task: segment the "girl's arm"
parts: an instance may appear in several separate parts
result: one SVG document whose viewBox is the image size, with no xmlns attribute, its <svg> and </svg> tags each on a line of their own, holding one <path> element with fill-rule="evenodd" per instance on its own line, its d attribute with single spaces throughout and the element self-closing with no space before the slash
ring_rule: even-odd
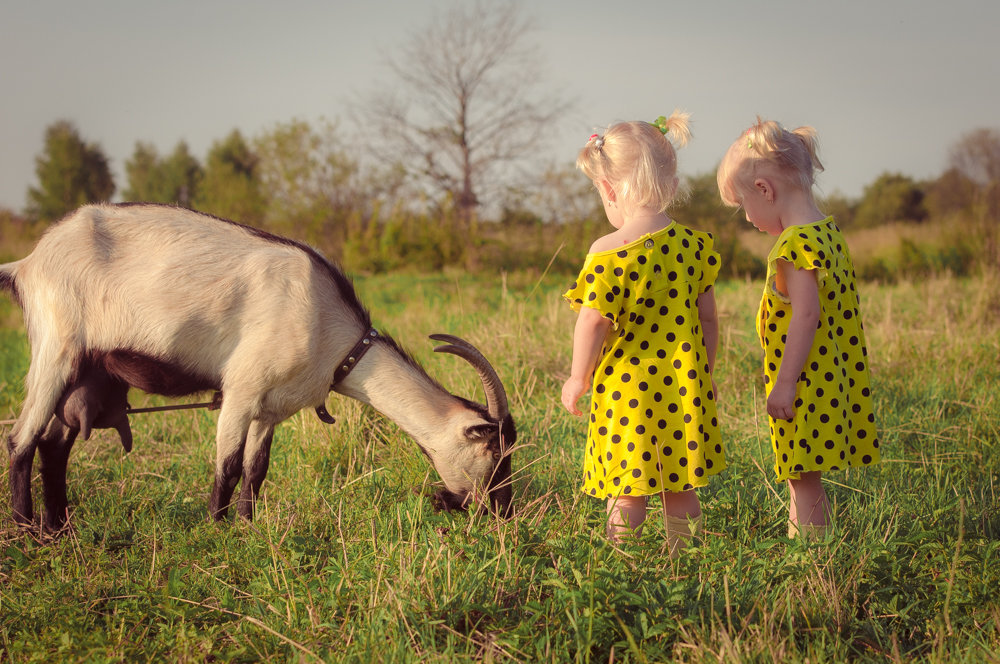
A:
<svg viewBox="0 0 1000 664">
<path fill-rule="evenodd" d="M 814 270 L 797 269 L 789 262 L 779 258 L 777 262 L 778 276 L 791 302 L 792 312 L 780 368 L 767 400 L 768 415 L 776 419 L 790 420 L 794 417 L 797 382 L 811 350 L 821 311 L 819 301 L 817 278 Z"/>
<path fill-rule="evenodd" d="M 574 331 L 573 352 L 571 375 L 564 384 L 562 391 L 562 402 L 565 408 L 574 415 L 580 416 L 584 414 L 577 408 L 576 403 L 589 388 L 594 370 L 607 333 L 611 326 L 611 322 L 595 309 L 583 305 L 580 311 Z"/>
<path fill-rule="evenodd" d="M 698 312 L 707 354 L 707 361 L 712 381 L 713 392 L 716 399 L 718 398 L 718 392 L 714 378 L 714 370 L 717 351 L 719 332 L 719 326 L 716 302 L 713 288 L 698 296 L 697 301 Z"/>
</svg>

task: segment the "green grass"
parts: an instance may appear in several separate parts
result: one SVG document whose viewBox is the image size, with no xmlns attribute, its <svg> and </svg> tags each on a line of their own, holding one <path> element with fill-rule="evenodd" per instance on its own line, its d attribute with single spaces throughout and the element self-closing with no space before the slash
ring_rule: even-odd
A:
<svg viewBox="0 0 1000 664">
<path fill-rule="evenodd" d="M 567 278 L 515 275 L 489 280 L 461 275 L 395 275 L 357 280 L 378 327 L 396 337 L 452 392 L 482 399 L 476 375 L 459 359 L 434 354 L 426 335 L 445 330 L 481 345 L 506 382 L 523 449 L 515 457 L 517 517 L 505 523 L 474 514 L 437 514 L 428 498 L 438 480 L 417 448 L 394 424 L 355 402 L 332 395 L 328 406 L 339 422 L 327 427 L 306 411 L 279 426 L 257 521 L 214 524 L 206 519 L 214 456 L 214 413 L 195 411 L 134 416 L 135 451 L 125 456 L 111 431 L 77 443 L 70 464 L 71 532 L 53 541 L 15 527 L 5 512 L 0 527 L 0 661 L 484 661 L 657 662 L 996 661 L 1000 645 L 1000 369 L 1000 275 L 990 274 L 861 288 L 885 462 L 869 470 L 828 475 L 839 535 L 824 546 L 806 546 L 784 538 L 787 491 L 775 482 L 762 407 L 759 350 L 751 325 L 761 284 L 724 282 L 717 290 L 723 333 L 718 372 L 721 419 L 730 467 L 701 492 L 707 536 L 678 561 L 670 561 L 656 518 L 639 541 L 617 549 L 601 537 L 603 504 L 578 492 L 585 424 L 563 412 L 557 396 L 569 362 L 573 315 L 558 297 Z M 0 310 L 0 419 L 16 417 L 28 352 L 17 309 L 4 298 Z M 0 495 L 10 496 L 4 472 Z"/>
</svg>

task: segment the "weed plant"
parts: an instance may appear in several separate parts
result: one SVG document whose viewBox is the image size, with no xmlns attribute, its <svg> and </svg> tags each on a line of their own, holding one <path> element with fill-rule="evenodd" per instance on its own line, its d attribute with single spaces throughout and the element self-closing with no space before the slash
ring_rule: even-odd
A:
<svg viewBox="0 0 1000 664">
<path fill-rule="evenodd" d="M 338 422 L 330 427 L 305 410 L 279 426 L 255 522 L 210 523 L 206 510 L 213 473 L 215 413 L 197 410 L 134 416 L 135 450 L 126 456 L 112 431 L 76 443 L 70 462 L 71 528 L 55 539 L 13 526 L 6 499 L 0 527 L 0 661 L 223 661 L 814 662 L 996 662 L 1000 646 L 1000 364 L 1000 273 L 988 270 L 967 277 L 935 276 L 916 282 L 861 285 L 884 460 L 877 468 L 830 474 L 826 479 L 836 518 L 836 536 L 817 546 L 786 539 L 786 489 L 774 482 L 757 342 L 751 325 L 761 284 L 730 281 L 717 288 L 722 330 L 717 379 L 729 468 L 701 492 L 706 535 L 675 562 L 668 558 L 661 525 L 654 516 L 640 540 L 615 547 L 602 536 L 603 504 L 579 493 L 585 423 L 562 410 L 557 396 L 569 365 L 573 314 L 559 296 L 569 277 L 511 274 L 489 279 L 450 273 L 359 278 L 357 285 L 380 329 L 398 338 L 451 392 L 482 400 L 478 378 L 460 359 L 434 354 L 427 334 L 449 331 L 482 347 L 507 385 L 522 447 L 515 454 L 517 516 L 505 522 L 479 513 L 436 513 L 429 497 L 439 480 L 415 445 L 391 422 L 358 403 L 332 394 L 327 406 Z M 29 356 L 18 309 L 5 298 L 0 301 L 0 419 L 16 417 Z M 132 392 L 133 406 L 160 402 Z M 10 496 L 5 472 L 0 495 Z"/>
</svg>

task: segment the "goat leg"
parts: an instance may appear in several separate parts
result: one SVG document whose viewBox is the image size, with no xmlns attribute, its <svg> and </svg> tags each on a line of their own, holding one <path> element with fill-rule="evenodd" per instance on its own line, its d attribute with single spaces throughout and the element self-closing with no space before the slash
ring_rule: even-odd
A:
<svg viewBox="0 0 1000 664">
<path fill-rule="evenodd" d="M 251 423 L 249 408 L 241 404 L 240 398 L 228 398 L 223 402 L 217 426 L 215 477 L 209 503 L 209 510 L 213 520 L 220 521 L 226 518 L 231 501 L 232 495 L 242 475 L 244 452 Z"/>
<path fill-rule="evenodd" d="M 244 458 L 241 489 L 237 505 L 237 514 L 248 521 L 253 519 L 255 507 L 261 486 L 268 470 L 271 446 L 273 437 L 274 426 L 255 421 L 251 425 L 248 435 Z"/>
<path fill-rule="evenodd" d="M 11 504 L 13 517 L 16 523 L 23 525 L 30 525 L 33 519 L 33 508 L 30 483 L 32 468 L 37 441 L 20 449 L 16 447 L 14 435 L 11 435 L 8 440 L 9 462 L 9 483 L 11 491 Z"/>
<path fill-rule="evenodd" d="M 39 440 L 38 447 L 40 462 L 40 473 L 42 478 L 45 504 L 44 527 L 47 531 L 54 532 L 60 530 L 65 524 L 68 516 L 67 475 L 68 458 L 78 433 L 77 429 L 65 426 L 58 418 L 53 417 Z"/>
</svg>

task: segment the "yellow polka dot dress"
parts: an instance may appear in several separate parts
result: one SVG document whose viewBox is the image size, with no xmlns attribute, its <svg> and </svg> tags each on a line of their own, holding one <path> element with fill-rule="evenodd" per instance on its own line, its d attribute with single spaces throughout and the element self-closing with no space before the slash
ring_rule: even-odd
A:
<svg viewBox="0 0 1000 664">
<path fill-rule="evenodd" d="M 726 468 L 705 346 L 697 308 L 696 297 L 712 288 L 720 265 L 711 234 L 695 231 L 674 222 L 666 228 L 615 250 L 588 254 L 580 275 L 564 296 L 577 312 L 583 306 L 595 308 L 612 322 L 595 371 L 585 454 L 583 492 L 601 498 L 650 495 L 666 491 L 678 492 L 707 484 L 710 476 Z"/>
<path fill-rule="evenodd" d="M 765 354 L 765 384 L 769 394 L 780 368 L 792 311 L 790 301 L 776 287 L 777 259 L 789 261 L 796 269 L 816 270 L 821 308 L 820 319 L 811 350 L 797 384 L 794 421 L 769 419 L 777 480 L 798 479 L 800 472 L 840 470 L 852 466 L 868 466 L 879 462 L 880 454 L 871 396 L 867 352 L 853 265 L 843 236 L 831 217 L 814 224 L 788 227 L 778 238 L 768 257 L 768 273 L 758 315 L 757 329 Z"/>
</svg>

